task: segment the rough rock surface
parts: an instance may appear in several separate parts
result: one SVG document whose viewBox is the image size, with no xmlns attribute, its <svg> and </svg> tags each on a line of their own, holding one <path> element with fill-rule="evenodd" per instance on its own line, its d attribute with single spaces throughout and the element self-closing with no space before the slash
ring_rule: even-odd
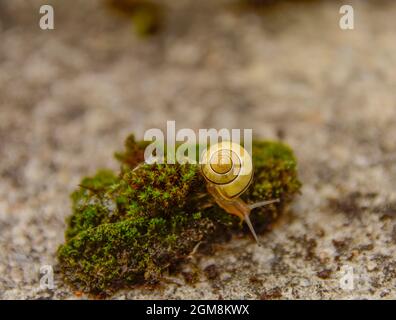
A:
<svg viewBox="0 0 396 320">
<path fill-rule="evenodd" d="M 338 27 L 340 1 L 290 2 L 269 7 L 259 14 L 235 12 L 229 1 L 167 1 L 169 15 L 165 30 L 156 37 L 142 40 L 134 35 L 130 22 L 111 14 L 98 1 L 44 1 L 55 5 L 56 30 L 43 32 L 38 26 L 38 8 L 43 1 L 4 0 L 0 4 L 0 299 L 47 298 L 65 299 L 78 297 L 55 276 L 55 290 L 41 290 L 39 284 L 39 268 L 44 265 L 56 265 L 55 251 L 63 239 L 65 217 L 71 213 L 69 195 L 81 178 L 101 167 L 117 168 L 111 153 L 120 149 L 127 133 L 134 132 L 141 137 L 146 129 L 153 127 L 165 128 L 166 120 L 176 120 L 178 128 L 253 128 L 257 137 L 283 139 L 293 147 L 298 157 L 303 193 L 271 233 L 260 235 L 264 246 L 260 249 L 250 238 L 236 239 L 215 251 L 211 257 L 196 255 L 186 270 L 197 267 L 201 270 L 200 281 L 192 287 L 184 278 L 172 278 L 155 288 L 138 288 L 117 293 L 114 297 L 120 299 L 155 298 L 331 299 L 396 298 L 396 125 L 396 80 L 395 1 L 347 1 L 355 7 L 355 31 L 341 31 Z M 339 281 L 347 268 L 354 270 L 354 287 L 351 291 Z"/>
</svg>

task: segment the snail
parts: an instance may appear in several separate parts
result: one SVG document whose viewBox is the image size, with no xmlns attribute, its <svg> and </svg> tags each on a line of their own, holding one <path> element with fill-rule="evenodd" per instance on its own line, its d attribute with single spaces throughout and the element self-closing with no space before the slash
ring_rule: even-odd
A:
<svg viewBox="0 0 396 320">
<path fill-rule="evenodd" d="M 207 190 L 213 196 L 216 203 L 228 213 L 234 215 L 238 216 L 241 220 L 246 222 L 250 230 L 258 245 L 260 245 L 257 235 L 254 229 L 249 216 L 253 209 L 273 203 L 279 202 L 279 199 L 263 201 L 252 204 L 248 204 L 239 197 L 247 190 L 253 179 L 253 165 L 251 156 L 240 144 L 228 141 L 224 141 L 211 146 L 204 151 L 201 158 L 200 166 L 200 170 L 207 183 Z"/>
</svg>

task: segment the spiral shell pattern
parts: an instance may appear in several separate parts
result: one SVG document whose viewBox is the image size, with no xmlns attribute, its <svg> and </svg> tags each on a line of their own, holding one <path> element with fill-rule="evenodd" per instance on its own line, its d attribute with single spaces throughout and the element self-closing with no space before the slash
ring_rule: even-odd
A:
<svg viewBox="0 0 396 320">
<path fill-rule="evenodd" d="M 239 196 L 248 188 L 252 180 L 253 174 L 253 170 L 252 159 L 249 153 L 239 144 L 228 141 L 224 141 L 211 146 L 203 152 L 201 159 L 200 167 L 202 174 L 208 183 L 215 185 L 220 193 L 227 199 L 231 199 Z"/>
</svg>

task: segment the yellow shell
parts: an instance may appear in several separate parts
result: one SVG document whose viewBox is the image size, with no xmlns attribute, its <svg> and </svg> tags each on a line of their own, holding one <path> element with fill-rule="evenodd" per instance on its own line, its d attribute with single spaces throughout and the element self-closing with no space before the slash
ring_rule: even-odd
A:
<svg viewBox="0 0 396 320">
<path fill-rule="evenodd" d="M 231 199 L 239 196 L 248 188 L 252 180 L 253 174 L 253 170 L 252 159 L 249 153 L 239 144 L 228 141 L 224 141 L 211 146 L 202 154 L 200 167 L 203 176 L 208 182 L 216 186 L 221 195 L 227 199 Z"/>
</svg>

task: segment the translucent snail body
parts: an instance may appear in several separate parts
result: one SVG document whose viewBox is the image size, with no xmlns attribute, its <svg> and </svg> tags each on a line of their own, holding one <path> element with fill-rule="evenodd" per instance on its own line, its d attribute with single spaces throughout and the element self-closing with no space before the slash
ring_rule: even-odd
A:
<svg viewBox="0 0 396 320">
<path fill-rule="evenodd" d="M 202 174 L 206 180 L 208 192 L 213 196 L 217 204 L 227 212 L 237 216 L 247 223 L 257 243 L 259 243 L 258 238 L 255 232 L 249 217 L 251 210 L 255 208 L 279 201 L 278 199 L 274 200 L 265 201 L 249 205 L 242 200 L 239 196 L 246 191 L 253 179 L 253 168 L 252 159 L 249 153 L 239 144 L 228 141 L 224 141 L 211 146 L 202 154 L 200 167 Z"/>
</svg>

